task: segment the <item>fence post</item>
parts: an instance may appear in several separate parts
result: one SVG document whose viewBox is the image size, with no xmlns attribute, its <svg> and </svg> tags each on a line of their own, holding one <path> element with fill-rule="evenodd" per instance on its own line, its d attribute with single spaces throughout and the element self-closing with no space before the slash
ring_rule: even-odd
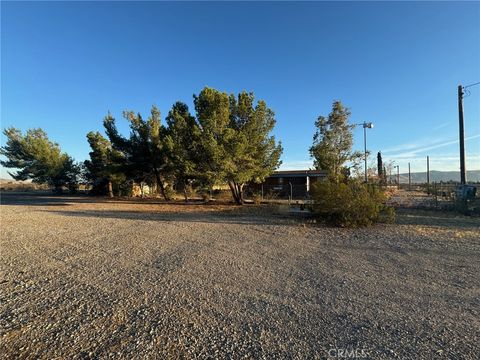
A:
<svg viewBox="0 0 480 360">
<path fill-rule="evenodd" d="M 289 182 L 290 187 L 290 191 L 289 204 L 289 206 L 293 198 L 293 187 L 291 182 Z"/>
<path fill-rule="evenodd" d="M 262 202 L 264 199 L 264 187 L 262 186 L 264 186 L 262 182 L 261 187 L 261 196 Z"/>
</svg>

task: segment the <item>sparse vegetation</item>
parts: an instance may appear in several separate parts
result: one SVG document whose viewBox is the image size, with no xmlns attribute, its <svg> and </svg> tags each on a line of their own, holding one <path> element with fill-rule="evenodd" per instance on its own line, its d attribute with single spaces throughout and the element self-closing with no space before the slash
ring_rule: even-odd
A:
<svg viewBox="0 0 480 360">
<path fill-rule="evenodd" d="M 334 101 L 331 113 L 326 117 L 320 116 L 315 123 L 317 130 L 314 135 L 313 142 L 310 152 L 316 168 L 328 171 L 328 179 L 313 184 L 311 191 L 311 196 L 313 200 L 312 211 L 318 219 L 331 225 L 343 227 L 352 227 L 367 226 L 380 221 L 393 222 L 395 218 L 394 209 L 385 206 L 386 196 L 384 190 L 377 185 L 372 184 L 368 185 L 350 177 L 350 168 L 355 168 L 358 160 L 362 157 L 360 153 L 352 151 L 353 139 L 352 131 L 355 126 L 348 123 L 350 112 L 340 101 Z M 383 163 L 379 152 L 378 167 L 383 170 Z"/>
<path fill-rule="evenodd" d="M 394 210 L 385 205 L 386 197 L 384 193 L 378 186 L 361 184 L 357 181 L 351 180 L 346 182 L 335 182 L 329 181 L 319 182 L 313 185 L 312 190 L 312 196 L 314 203 L 312 206 L 312 210 L 317 218 L 331 225 L 343 227 L 350 227 L 367 226 L 380 221 L 393 222 L 395 218 Z"/>
</svg>

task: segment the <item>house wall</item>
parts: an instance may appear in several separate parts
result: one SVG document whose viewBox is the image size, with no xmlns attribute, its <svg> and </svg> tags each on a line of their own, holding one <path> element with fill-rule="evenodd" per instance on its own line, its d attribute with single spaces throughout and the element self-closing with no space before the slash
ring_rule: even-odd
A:
<svg viewBox="0 0 480 360">
<path fill-rule="evenodd" d="M 278 198 L 288 198 L 292 191 L 292 197 L 299 199 L 307 198 L 309 195 L 309 187 L 316 182 L 323 178 L 316 176 L 315 177 L 309 176 L 309 185 L 307 188 L 307 175 L 301 176 L 290 177 L 286 176 L 282 177 L 269 177 L 261 184 L 257 184 L 253 183 L 248 185 L 245 190 L 247 195 L 254 193 L 261 193 L 263 188 L 264 197 L 274 193 Z"/>
</svg>

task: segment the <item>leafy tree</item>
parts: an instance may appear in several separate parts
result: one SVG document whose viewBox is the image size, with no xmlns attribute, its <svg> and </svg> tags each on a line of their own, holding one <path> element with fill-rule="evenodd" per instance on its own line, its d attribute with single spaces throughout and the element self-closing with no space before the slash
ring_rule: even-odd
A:
<svg viewBox="0 0 480 360">
<path fill-rule="evenodd" d="M 269 135 L 275 125 L 276 121 L 274 117 L 274 112 L 261 100 L 254 106 L 254 94 L 243 92 L 237 95 L 237 99 L 232 95 L 230 96 L 231 126 L 235 129 L 236 133 L 232 155 L 236 167 L 227 173 L 227 179 L 231 188 L 233 188 L 237 202 L 243 202 L 242 192 L 244 184 L 251 181 L 260 183 L 281 165 L 280 157 L 283 151 L 281 143 L 276 143 L 274 136 Z"/>
<path fill-rule="evenodd" d="M 199 160 L 197 164 L 199 172 L 202 174 L 203 181 L 210 186 L 224 181 L 225 175 L 225 170 L 228 165 L 229 160 L 227 157 L 227 146 L 232 140 L 235 135 L 233 129 L 229 129 L 230 119 L 229 102 L 228 95 L 207 87 L 202 90 L 198 96 L 194 96 L 194 103 L 197 117 L 197 121 L 201 130 Z"/>
<path fill-rule="evenodd" d="M 120 151 L 113 149 L 111 143 L 98 132 L 89 132 L 87 135 L 87 139 L 91 148 L 90 156 L 90 160 L 86 160 L 84 164 L 87 171 L 86 174 L 87 180 L 92 181 L 96 186 L 105 187 L 107 192 L 110 197 L 113 197 L 113 184 L 116 183 L 118 185 L 125 180 L 125 175 L 123 172 L 123 168 L 125 161 L 123 154 Z"/>
<path fill-rule="evenodd" d="M 14 173 L 8 173 L 16 180 L 26 180 L 30 179 L 36 183 L 47 183 L 53 186 L 56 191 L 61 191 L 62 186 L 67 186 L 72 190 L 76 185 L 80 168 L 68 154 L 62 152 L 58 144 L 50 141 L 46 133 L 41 129 L 29 129 L 24 136 L 20 130 L 13 128 L 4 129 L 4 134 L 7 138 L 6 145 L 0 148 L 0 154 L 6 157 L 6 161 L 0 161 L 2 165 L 8 168 L 19 169 Z"/>
<path fill-rule="evenodd" d="M 269 109 L 264 101 L 259 101 L 255 105 L 253 93 L 241 92 L 237 97 L 206 87 L 194 98 L 197 120 L 201 130 L 201 157 L 199 163 L 201 171 L 210 183 L 225 182 L 229 184 L 235 203 L 243 204 L 243 190 L 244 184 L 251 181 L 256 182 L 261 182 L 275 170 L 281 163 L 280 158 L 282 151 L 281 143 L 276 143 L 274 136 L 269 135 L 276 123 L 273 111 Z"/>
<path fill-rule="evenodd" d="M 196 121 L 195 117 L 191 115 L 186 104 L 178 102 L 173 105 L 166 119 L 167 125 L 166 147 L 169 151 L 170 167 L 178 183 L 183 185 L 185 201 L 188 201 L 187 185 L 188 181 L 200 176 L 197 170 L 197 165 L 201 159 L 199 155 L 200 149 L 200 129 Z"/>
<path fill-rule="evenodd" d="M 352 152 L 353 138 L 352 132 L 354 125 L 349 124 L 348 120 L 351 113 L 340 101 L 335 101 L 332 107 L 332 111 L 327 117 L 319 116 L 315 123 L 317 129 L 313 138 L 313 144 L 309 151 L 314 161 L 314 165 L 315 169 L 328 171 L 329 177 L 335 181 L 345 178 L 345 174 L 349 173 L 346 164 L 353 161 L 353 168 L 360 159 L 362 155 L 358 152 Z"/>
<path fill-rule="evenodd" d="M 115 120 L 110 114 L 105 118 L 104 125 L 108 137 L 114 149 L 124 154 L 125 160 L 124 168 L 128 177 L 137 180 L 143 180 L 151 176 L 155 178 L 165 200 L 169 200 L 164 184 L 165 171 L 168 164 L 168 150 L 165 144 L 166 129 L 161 123 L 160 112 L 154 105 L 151 110 L 151 116 L 145 121 L 140 114 L 136 114 L 132 111 L 124 111 L 123 116 L 130 122 L 130 137 L 126 138 L 119 134 L 116 125 Z"/>
</svg>

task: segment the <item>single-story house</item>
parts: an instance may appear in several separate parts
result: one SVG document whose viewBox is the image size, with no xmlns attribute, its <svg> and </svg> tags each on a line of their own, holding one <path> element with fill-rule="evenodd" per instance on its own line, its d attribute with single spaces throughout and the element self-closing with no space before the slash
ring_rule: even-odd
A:
<svg viewBox="0 0 480 360">
<path fill-rule="evenodd" d="M 260 184 L 255 184 L 253 183 L 248 185 L 248 191 L 260 193 L 265 197 L 269 195 L 288 198 L 289 197 L 301 199 L 302 198 L 307 198 L 309 194 L 311 185 L 315 182 L 327 177 L 327 172 L 322 170 L 284 170 L 280 171 L 276 171 L 268 177 Z"/>
</svg>

